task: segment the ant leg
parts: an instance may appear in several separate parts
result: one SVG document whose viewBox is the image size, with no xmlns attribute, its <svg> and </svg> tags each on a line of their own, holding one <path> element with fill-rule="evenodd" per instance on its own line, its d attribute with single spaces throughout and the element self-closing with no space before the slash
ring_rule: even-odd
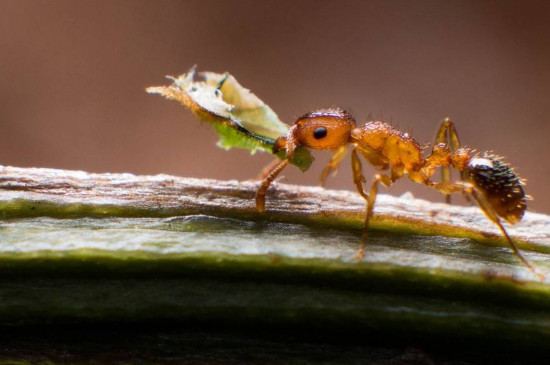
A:
<svg viewBox="0 0 550 365">
<path fill-rule="evenodd" d="M 364 175 L 363 177 L 361 162 L 357 153 L 357 147 L 354 147 L 351 153 L 351 168 L 353 172 L 353 181 L 359 193 L 367 203 L 365 221 L 361 235 L 361 248 L 355 257 L 358 259 L 362 259 L 364 254 L 367 243 L 367 231 L 369 224 L 370 218 L 374 209 L 374 204 L 376 200 L 376 196 L 378 193 L 378 183 L 380 182 L 386 186 L 390 186 L 392 182 L 389 176 L 376 174 L 368 195 L 367 195 L 363 189 L 363 183 L 366 182 Z"/>
<path fill-rule="evenodd" d="M 362 197 L 368 202 L 368 195 L 364 192 L 362 184 L 366 182 L 366 180 L 362 173 L 362 167 L 361 162 L 357 153 L 357 146 L 355 146 L 352 151 L 352 168 L 354 184 L 356 185 L 357 190 Z"/>
<path fill-rule="evenodd" d="M 373 211 L 378 191 L 378 186 L 381 182 L 384 186 L 389 187 L 392 185 L 392 179 L 386 175 L 376 174 L 368 195 L 367 204 L 367 211 L 364 225 L 362 231 L 361 249 L 357 256 L 362 259 L 365 250 L 368 236 L 368 232 L 367 231 L 370 220 L 373 214 Z"/>
<path fill-rule="evenodd" d="M 362 184 L 366 181 L 362 173 L 362 166 L 357 153 L 357 147 L 354 147 L 352 151 L 352 167 L 354 182 L 360 195 L 367 201 L 365 222 L 362 229 L 362 235 L 361 248 L 355 257 L 358 259 L 362 259 L 364 255 L 364 251 L 366 247 L 367 239 L 367 231 L 369 222 L 372 215 L 375 202 L 378 190 L 378 182 L 388 186 L 392 185 L 392 181 L 390 177 L 385 175 L 376 175 L 368 195 L 364 192 Z"/>
<path fill-rule="evenodd" d="M 459 138 L 453 122 L 449 118 L 445 118 L 442 122 L 436 134 L 436 137 L 434 143 L 434 147 L 440 144 L 444 144 L 448 148 L 451 153 L 455 152 L 460 146 Z M 451 177 L 450 166 L 446 165 L 447 166 L 441 166 L 441 172 L 442 182 L 447 182 L 451 181 Z M 451 197 L 450 194 L 445 194 L 445 200 L 448 205 L 451 201 Z"/>
<path fill-rule="evenodd" d="M 258 173 L 258 179 L 260 180 L 264 180 L 275 167 L 279 164 L 281 160 L 280 159 L 276 157 L 276 158 L 263 168 L 259 175 Z"/>
<path fill-rule="evenodd" d="M 534 266 L 527 260 L 519 250 L 515 243 L 509 235 L 498 217 L 498 216 L 483 192 L 473 187 L 469 187 L 471 188 L 466 189 L 466 193 L 474 198 L 477 202 L 482 210 L 489 219 L 495 223 L 507 241 L 508 244 L 514 253 L 522 262 L 526 266 L 530 269 L 530 271 L 537 275 L 542 282 L 545 278 L 544 275 L 536 270 Z"/>
<path fill-rule="evenodd" d="M 449 194 L 461 191 L 476 200 L 480 208 L 491 221 L 496 224 L 499 229 L 506 240 L 509 246 L 522 263 L 529 268 L 532 272 L 538 276 L 541 281 L 545 278 L 543 274 L 539 273 L 523 255 L 513 240 L 507 232 L 497 214 L 489 201 L 483 191 L 468 183 L 458 182 L 460 183 L 443 182 L 445 183 L 434 184 L 430 186 L 445 194 Z"/>
<path fill-rule="evenodd" d="M 297 126 L 295 125 L 290 127 L 288 132 L 284 143 L 284 147 L 286 150 L 286 158 L 274 166 L 265 177 L 262 182 L 256 194 L 256 205 L 257 211 L 261 213 L 265 211 L 265 197 L 267 190 L 271 184 L 274 180 L 280 173 L 293 159 L 295 150 L 298 146 L 295 134 Z"/>
<path fill-rule="evenodd" d="M 449 146 L 451 152 L 457 151 L 460 145 L 459 137 L 453 122 L 448 118 L 444 118 L 436 134 L 435 144 L 443 143 Z"/>
<path fill-rule="evenodd" d="M 289 164 L 290 161 L 287 157 L 287 159 L 280 161 L 269 173 L 262 182 L 262 183 L 256 194 L 256 205 L 257 211 L 261 213 L 265 211 L 265 197 L 267 190 L 273 181 L 284 168 Z"/>
<path fill-rule="evenodd" d="M 324 169 L 321 175 L 320 182 L 320 186 L 324 186 L 327 178 L 330 173 L 333 172 L 333 176 L 335 176 L 339 165 L 345 156 L 347 151 L 347 145 L 343 145 L 338 148 L 334 153 Z"/>
<path fill-rule="evenodd" d="M 352 150 L 351 156 L 353 177 L 354 183 L 356 186 L 358 193 L 365 199 L 366 203 L 366 208 L 368 212 L 368 206 L 369 196 L 364 192 L 363 188 L 363 184 L 366 180 L 362 173 L 362 166 L 361 162 L 357 153 L 357 145 Z M 363 237 L 367 238 L 365 232 L 365 226 L 363 226 L 362 237 L 362 246 L 360 251 L 356 254 L 355 259 L 362 259 L 364 254 L 364 243 Z"/>
</svg>

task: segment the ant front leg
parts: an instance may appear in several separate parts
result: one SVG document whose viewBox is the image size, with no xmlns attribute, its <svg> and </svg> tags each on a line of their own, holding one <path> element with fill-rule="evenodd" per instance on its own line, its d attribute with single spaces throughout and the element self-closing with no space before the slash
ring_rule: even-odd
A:
<svg viewBox="0 0 550 365">
<path fill-rule="evenodd" d="M 275 159 L 271 161 L 268 165 L 266 165 L 258 175 L 258 179 L 260 180 L 264 180 L 270 173 L 281 161 L 280 159 L 276 157 Z"/>
<path fill-rule="evenodd" d="M 352 165 L 353 179 L 357 189 L 358 193 L 368 202 L 368 195 L 364 192 L 362 184 L 366 182 L 366 180 L 362 173 L 362 167 L 361 162 L 357 153 L 357 146 L 355 146 L 352 151 L 352 159 L 351 157 Z"/>
<path fill-rule="evenodd" d="M 267 168 L 271 168 L 263 180 L 257 192 L 255 202 L 256 200 L 256 207 L 258 212 L 263 213 L 265 210 L 265 197 L 267 190 L 271 184 L 280 173 L 293 159 L 294 153 L 298 145 L 295 136 L 297 126 L 293 125 L 289 130 L 286 137 L 281 137 L 282 141 L 281 146 L 277 146 L 277 151 L 274 150 L 275 153 L 282 148 L 286 149 L 286 158 L 275 165 L 275 163 L 270 164 Z M 265 168 L 263 174 L 265 174 Z"/>
<path fill-rule="evenodd" d="M 284 168 L 289 164 L 290 160 L 288 158 L 281 161 L 273 168 L 271 170 L 262 182 L 260 187 L 257 192 L 255 202 L 256 200 L 256 205 L 257 211 L 261 213 L 265 211 L 265 197 L 267 190 L 271 184 Z"/>
<path fill-rule="evenodd" d="M 357 153 L 357 146 L 354 146 L 351 156 L 352 165 L 353 179 L 357 189 L 358 193 L 365 199 L 367 207 L 366 208 L 368 212 L 369 196 L 363 191 L 363 184 L 366 180 L 362 173 L 362 167 L 361 162 Z M 366 225 L 364 225 L 362 232 L 362 244 L 361 249 L 356 255 L 357 260 L 363 258 L 366 239 Z"/>
<path fill-rule="evenodd" d="M 321 175 L 320 182 L 320 186 L 324 186 L 327 178 L 331 172 L 333 172 L 333 176 L 336 175 L 339 165 L 345 156 L 347 152 L 347 145 L 343 145 L 338 148 L 333 154 L 329 162 L 328 162 Z"/>
</svg>

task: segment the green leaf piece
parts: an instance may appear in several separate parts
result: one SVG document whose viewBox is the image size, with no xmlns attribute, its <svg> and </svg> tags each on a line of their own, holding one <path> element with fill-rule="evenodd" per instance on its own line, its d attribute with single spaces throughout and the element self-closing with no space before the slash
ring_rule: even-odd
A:
<svg viewBox="0 0 550 365">
<path fill-rule="evenodd" d="M 218 146 L 225 149 L 235 148 L 242 148 L 250 150 L 253 155 L 258 150 L 271 153 L 276 139 L 287 134 L 289 126 L 279 120 L 277 114 L 256 96 L 247 89 L 241 86 L 233 76 L 227 73 L 221 74 L 210 72 L 204 72 L 197 74 L 194 67 L 187 73 L 182 75 L 177 78 L 169 77 L 173 82 L 170 86 L 151 87 L 147 88 L 147 92 L 162 95 L 169 99 L 178 101 L 189 109 L 200 119 L 211 124 L 220 137 Z M 292 163 L 305 172 L 314 160 L 308 149 L 301 148 L 299 155 Z M 284 154 L 277 157 L 284 158 Z"/>
</svg>

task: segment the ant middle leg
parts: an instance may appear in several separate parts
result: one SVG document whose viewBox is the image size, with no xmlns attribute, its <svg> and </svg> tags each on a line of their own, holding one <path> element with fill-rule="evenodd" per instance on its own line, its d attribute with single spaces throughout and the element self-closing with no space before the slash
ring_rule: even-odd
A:
<svg viewBox="0 0 550 365">
<path fill-rule="evenodd" d="M 367 231 L 369 222 L 372 215 L 378 191 L 378 184 L 381 183 L 388 187 L 393 183 L 392 178 L 386 175 L 376 174 L 370 189 L 369 194 L 364 193 L 363 184 L 366 181 L 362 173 L 362 166 L 357 151 L 357 147 L 354 147 L 352 151 L 352 169 L 354 181 L 358 192 L 366 200 L 366 212 L 365 221 L 362 230 L 361 248 L 355 257 L 358 259 L 362 259 L 365 251 L 368 235 Z"/>
<path fill-rule="evenodd" d="M 368 226 L 373 213 L 374 208 L 378 192 L 378 186 L 381 182 L 385 187 L 390 187 L 393 181 L 390 176 L 380 174 L 376 174 L 373 181 L 368 195 L 367 204 L 367 210 L 364 224 L 362 229 L 362 233 L 361 248 L 357 256 L 362 259 L 367 242 L 368 236 Z"/>
<path fill-rule="evenodd" d="M 327 178 L 332 171 L 333 175 L 336 175 L 339 165 L 345 156 L 347 152 L 347 145 L 343 145 L 338 148 L 333 154 L 329 162 L 328 162 L 321 175 L 320 182 L 320 186 L 324 186 Z"/>
</svg>

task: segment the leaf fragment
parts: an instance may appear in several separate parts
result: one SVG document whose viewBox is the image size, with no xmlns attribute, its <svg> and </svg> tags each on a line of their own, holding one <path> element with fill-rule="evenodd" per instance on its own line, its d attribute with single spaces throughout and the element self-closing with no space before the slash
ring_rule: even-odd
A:
<svg viewBox="0 0 550 365">
<path fill-rule="evenodd" d="M 148 93 L 159 94 L 169 99 L 178 101 L 189 109 L 200 119 L 211 124 L 220 137 L 218 144 L 221 148 L 228 149 L 236 147 L 250 150 L 252 155 L 258 150 L 271 153 L 276 139 L 287 134 L 289 127 L 279 119 L 276 113 L 249 90 L 241 86 L 233 76 L 227 73 L 221 74 L 210 72 L 197 73 L 194 66 L 190 71 L 176 78 L 167 77 L 173 81 L 171 85 L 146 88 Z M 296 152 L 299 157 L 292 162 L 303 171 L 307 171 L 314 159 L 308 150 L 302 147 Z M 280 158 L 284 158 L 284 153 L 276 155 Z"/>
</svg>

